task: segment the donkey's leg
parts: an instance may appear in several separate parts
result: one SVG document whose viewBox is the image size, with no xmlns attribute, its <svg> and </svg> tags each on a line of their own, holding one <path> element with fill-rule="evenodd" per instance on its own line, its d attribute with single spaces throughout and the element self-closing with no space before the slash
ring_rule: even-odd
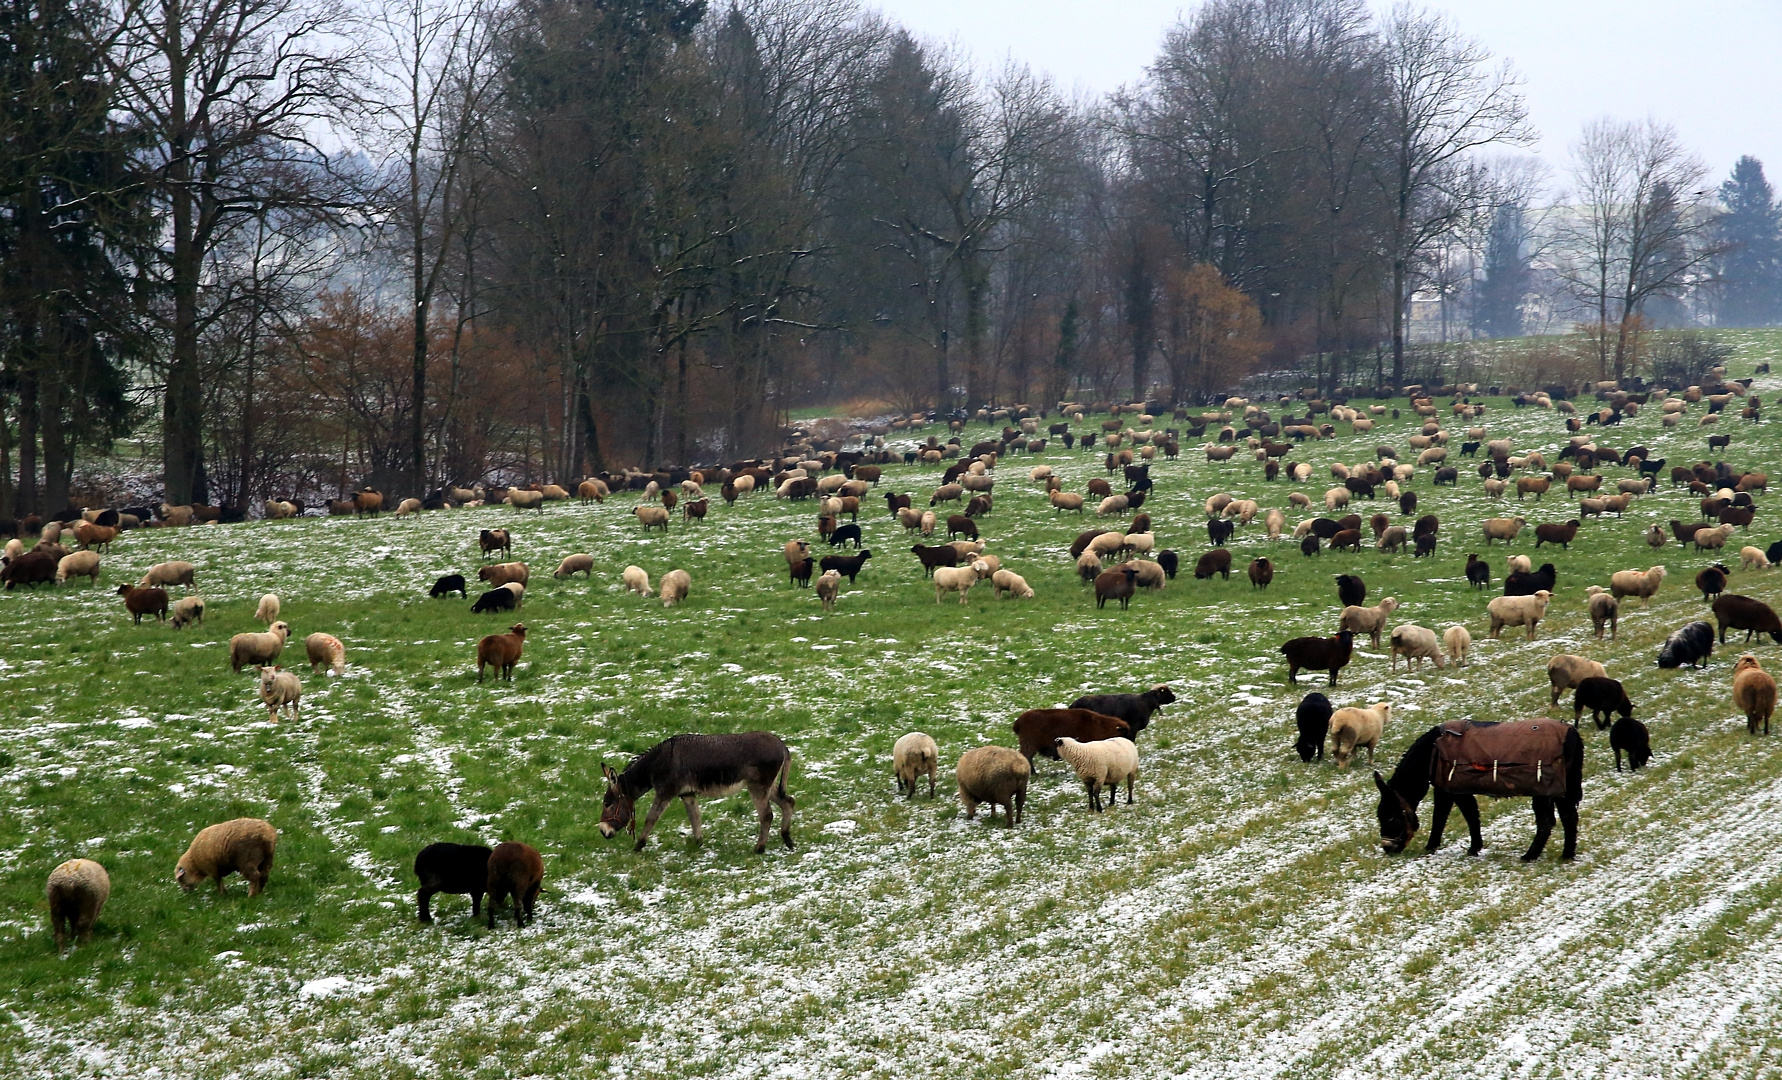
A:
<svg viewBox="0 0 1782 1080">
<path fill-rule="evenodd" d="M 1537 827 L 1535 835 L 1529 849 L 1522 857 L 1522 861 L 1528 862 L 1539 858 L 1550 837 L 1555 817 L 1554 799 L 1538 797 L 1532 800 Z"/>
<path fill-rule="evenodd" d="M 1433 854 L 1442 845 L 1444 832 L 1455 799 L 1438 790 L 1433 794 L 1431 829 L 1426 851 Z"/>
<path fill-rule="evenodd" d="M 1476 856 L 1484 847 L 1481 830 L 1479 807 L 1476 797 L 1468 795 L 1455 797 L 1455 802 L 1461 810 L 1462 815 L 1468 826 L 1470 842 L 1468 852 L 1469 856 Z"/>
<path fill-rule="evenodd" d="M 1562 861 L 1571 861 L 1575 858 L 1578 829 L 1579 825 L 1578 806 L 1576 802 L 1562 799 L 1558 801 L 1558 812 L 1564 831 L 1564 844 L 1561 857 Z"/>
<path fill-rule="evenodd" d="M 695 795 L 691 794 L 682 795 L 682 801 L 686 809 L 692 830 L 692 837 L 695 843 L 701 843 L 703 840 L 701 819 Z"/>
<path fill-rule="evenodd" d="M 650 835 L 666 807 L 668 800 L 663 793 L 657 792 L 652 801 L 652 807 L 646 818 L 633 850 L 642 851 Z"/>
<path fill-rule="evenodd" d="M 764 788 L 750 787 L 750 794 L 755 807 L 758 821 L 758 833 L 755 854 L 765 853 L 766 841 L 772 822 L 773 813 L 768 791 Z"/>
</svg>

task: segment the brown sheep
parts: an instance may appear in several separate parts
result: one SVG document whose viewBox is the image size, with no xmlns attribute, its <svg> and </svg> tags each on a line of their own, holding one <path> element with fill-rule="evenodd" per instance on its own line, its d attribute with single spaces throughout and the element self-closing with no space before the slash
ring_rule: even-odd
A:
<svg viewBox="0 0 1782 1080">
<path fill-rule="evenodd" d="M 507 563 L 486 565 L 479 569 L 478 577 L 488 584 L 490 588 L 499 588 L 511 582 L 525 585 L 529 584 L 529 570 L 524 562 L 511 562 Z"/>
<path fill-rule="evenodd" d="M 515 923 L 518 928 L 533 919 L 535 903 L 542 885 L 544 867 L 539 851 L 521 842 L 508 841 L 497 845 L 489 855 L 487 886 L 487 928 L 494 929 L 496 905 L 506 898 L 512 898 Z"/>
<path fill-rule="evenodd" d="M 1488 547 L 1495 540 L 1502 540 L 1507 543 L 1512 542 L 1526 523 L 1520 516 L 1513 518 L 1492 518 L 1484 520 L 1482 528 Z"/>
<path fill-rule="evenodd" d="M 220 894 L 224 888 L 224 878 L 231 873 L 239 873 L 248 883 L 248 896 L 257 896 L 264 890 L 274 859 L 278 832 L 265 820 L 253 818 L 238 818 L 207 827 L 198 833 L 176 865 L 175 880 L 188 893 L 207 878 L 214 879 L 216 892 Z"/>
<path fill-rule="evenodd" d="M 511 681 L 513 669 L 521 657 L 526 635 L 526 627 L 522 624 L 514 624 L 506 634 L 484 636 L 479 642 L 477 652 L 478 682 L 483 682 L 485 666 L 494 666 L 504 681 Z"/>
<path fill-rule="evenodd" d="M 1131 739 L 1133 735 L 1132 728 L 1126 720 L 1080 708 L 1065 709 L 1035 709 L 1022 712 L 1011 728 L 1018 737 L 1019 751 L 1030 763 L 1036 754 L 1056 760 L 1058 756 L 1054 747 L 1055 739 L 1067 736 L 1081 742 L 1091 742 L 1118 737 Z"/>
<path fill-rule="evenodd" d="M 1760 721 L 1766 737 L 1769 733 L 1769 721 L 1774 712 L 1777 698 L 1777 687 L 1772 677 L 1763 671 L 1756 657 L 1746 653 L 1737 662 L 1733 679 L 1733 703 L 1747 717 L 1749 734 L 1756 735 Z"/>
<path fill-rule="evenodd" d="M 1232 558 L 1229 549 L 1217 548 L 1203 554 L 1197 562 L 1194 572 L 1195 579 L 1209 579 L 1218 573 L 1223 579 L 1229 580 Z"/>
<path fill-rule="evenodd" d="M 133 622 L 139 626 L 144 614 L 155 614 L 158 620 L 165 621 L 168 610 L 168 597 L 164 590 L 156 588 L 141 588 L 122 583 L 116 590 L 117 594 L 123 597 L 126 608 L 133 617 Z"/>
<path fill-rule="evenodd" d="M 1251 562 L 1246 570 L 1253 587 L 1266 589 L 1272 582 L 1274 571 L 1273 565 L 1268 559 L 1259 557 Z"/>
<path fill-rule="evenodd" d="M 974 818 L 979 805 L 989 804 L 993 812 L 998 805 L 1004 808 L 1007 827 L 1011 828 L 1022 818 L 1031 769 L 1028 759 L 1006 747 L 986 746 L 968 750 L 957 763 L 955 772 L 960 800 L 966 809 L 968 818 Z"/>
</svg>

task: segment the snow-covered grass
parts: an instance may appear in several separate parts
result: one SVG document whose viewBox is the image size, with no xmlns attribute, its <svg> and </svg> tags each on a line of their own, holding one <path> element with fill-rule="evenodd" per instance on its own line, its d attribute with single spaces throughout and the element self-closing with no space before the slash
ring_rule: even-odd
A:
<svg viewBox="0 0 1782 1080">
<path fill-rule="evenodd" d="M 1729 703 L 1731 645 L 1702 672 L 1656 670 L 1656 644 L 1705 608 L 1688 583 L 1705 558 L 1641 541 L 1646 523 L 1696 517 L 1695 497 L 1665 485 L 1620 520 L 1588 521 L 1570 551 L 1532 551 L 1532 529 L 1512 549 L 1558 566 L 1560 593 L 1537 639 L 1485 640 L 1484 602 L 1461 573 L 1483 517 L 1521 512 L 1531 523 L 1573 516 L 1562 494 L 1516 507 L 1486 501 L 1470 469 L 1456 490 L 1411 485 L 1443 523 L 1438 556 L 1321 555 L 1241 529 L 1232 581 L 1178 579 L 1124 611 L 1095 609 L 1064 550 L 1087 521 L 1051 513 L 1019 456 L 1001 466 L 988 547 L 1036 588 L 1036 600 L 938 604 L 877 494 L 861 514 L 874 557 L 831 614 L 787 582 L 779 545 L 814 533 L 814 507 L 758 496 L 646 539 L 628 512 L 636 496 L 524 514 L 495 507 L 374 521 L 328 519 L 130 533 L 108 555 L 104 586 L 0 594 L 0 969 L 6 973 L 0 1068 L 4 1076 L 1251 1077 L 1774 1076 L 1782 1059 L 1782 739 L 1751 739 Z M 1579 861 L 1517 862 L 1533 825 L 1526 801 L 1486 807 L 1486 853 L 1380 854 L 1367 769 L 1301 764 L 1291 750 L 1295 702 L 1276 649 L 1284 638 L 1333 629 L 1340 571 L 1403 603 L 1393 621 L 1473 629 L 1474 665 L 1387 675 L 1383 651 L 1364 648 L 1332 694 L 1338 704 L 1392 701 L 1382 769 L 1430 723 L 1542 714 L 1550 654 L 1580 651 L 1625 681 L 1658 751 L 1650 770 L 1616 774 L 1606 738 L 1591 727 Z M 1163 681 L 1180 695 L 1142 737 L 1138 803 L 1093 816 L 1065 766 L 1041 761 L 1022 826 L 964 819 L 943 775 L 940 797 L 895 798 L 888 753 L 897 735 L 923 729 L 941 742 L 944 771 L 969 746 L 1009 742 L 1018 711 Z M 794 749 L 795 851 L 755 856 L 746 797 L 708 805 L 702 847 L 672 807 L 645 852 L 599 838 L 600 770 L 676 731 L 778 731 Z M 514 839 L 543 851 L 548 874 L 536 924 L 483 929 L 460 896 L 435 898 L 436 925 L 414 923 L 412 855 L 428 841 Z M 478 566 L 476 529 L 506 524 L 535 574 L 523 613 L 529 643 L 513 684 L 474 682 L 474 641 L 513 622 L 425 596 L 436 574 Z M 243 813 L 270 818 L 282 834 L 268 893 L 181 894 L 171 868 L 197 828 Z M 1158 540 L 1191 562 L 1206 547 L 1200 503 L 1220 489 L 1285 508 L 1288 485 L 1191 453 L 1155 467 Z M 248 676 L 228 674 L 226 645 L 266 590 L 281 595 L 305 688 L 303 720 L 269 725 Z M 115 886 L 94 943 L 55 957 L 41 888 L 51 866 L 79 854 L 105 862 Z M 132 627 L 108 588 L 171 556 L 194 560 L 211 615 L 197 628 Z M 1619 642 L 1591 639 L 1583 586 L 1661 560 L 1672 575 L 1654 602 L 1625 604 Z M 1683 427 L 1661 432 L 1655 409 L 1601 437 L 1618 449 L 1642 442 L 1675 464 L 1706 457 L 1696 407 Z M 1302 448 L 1318 496 L 1333 461 L 1358 462 L 1413 431 L 1411 416 Z M 1557 415 L 1494 402 L 1485 426 L 1551 458 L 1566 438 Z M 1728 461 L 1782 475 L 1775 425 L 1724 419 Z M 673 610 L 620 591 L 625 564 L 691 573 L 692 598 Z M 348 676 L 309 675 L 299 639 L 321 629 L 347 642 Z M 1043 457 L 1079 491 L 1100 461 L 1054 444 Z M 927 497 L 940 470 L 898 467 L 879 486 Z M 1782 573 L 1734 574 L 1733 589 L 1782 604 Z M 574 550 L 596 557 L 595 580 L 552 581 L 548 572 Z M 1259 553 L 1278 564 L 1273 588 L 1253 593 L 1241 567 Z M 1737 365 L 1782 360 L 1776 338 L 1752 336 Z M 1774 540 L 1769 496 L 1742 543 Z M 1773 670 L 1782 652 L 1766 641 L 1754 649 Z"/>
</svg>

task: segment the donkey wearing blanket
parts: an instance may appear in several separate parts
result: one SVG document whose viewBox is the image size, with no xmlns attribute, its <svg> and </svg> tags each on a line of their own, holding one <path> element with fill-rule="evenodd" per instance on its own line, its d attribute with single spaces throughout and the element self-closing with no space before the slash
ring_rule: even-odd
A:
<svg viewBox="0 0 1782 1080">
<path fill-rule="evenodd" d="M 1374 777 L 1380 796 L 1377 812 L 1384 851 L 1396 855 L 1408 846 L 1419 827 L 1416 809 L 1432 786 L 1436 790 L 1428 851 L 1438 850 L 1450 812 L 1457 804 L 1469 826 L 1471 856 L 1483 849 L 1477 796 L 1532 798 L 1537 830 L 1523 861 L 1538 859 L 1550 837 L 1556 808 L 1564 829 L 1563 861 L 1575 858 L 1585 745 L 1576 729 L 1562 721 L 1540 719 L 1503 723 L 1455 721 L 1432 728 L 1412 744 L 1388 781 L 1375 771 Z"/>
</svg>

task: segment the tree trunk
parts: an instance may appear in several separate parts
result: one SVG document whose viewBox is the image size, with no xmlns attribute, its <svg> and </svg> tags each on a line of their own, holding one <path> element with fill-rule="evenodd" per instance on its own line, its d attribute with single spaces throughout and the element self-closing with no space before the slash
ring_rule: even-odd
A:
<svg viewBox="0 0 1782 1080">
<path fill-rule="evenodd" d="M 69 478 L 71 465 L 63 412 L 64 388 L 60 380 L 52 379 L 39 386 L 39 428 L 43 451 L 44 487 L 42 506 L 45 511 L 60 510 L 69 504 Z"/>
<path fill-rule="evenodd" d="M 14 511 L 17 517 L 41 511 L 37 479 L 38 459 L 37 437 L 38 433 L 38 389 L 35 369 L 27 366 L 20 371 L 18 377 L 19 454 L 18 481 L 15 492 Z M 29 361 L 29 351 L 24 352 Z"/>
<path fill-rule="evenodd" d="M 1408 303 L 1406 294 L 1408 271 L 1406 261 L 1402 258 L 1394 259 L 1392 274 L 1392 385 L 1395 392 L 1405 384 L 1405 346 L 1406 330 L 1405 326 Z"/>
<path fill-rule="evenodd" d="M 426 456 L 426 393 L 428 358 L 428 327 L 430 303 L 427 297 L 423 257 L 423 239 L 417 224 L 413 252 L 413 284 L 414 316 L 412 347 L 412 401 L 409 441 L 408 480 L 413 496 L 423 496 L 427 487 Z"/>
</svg>

